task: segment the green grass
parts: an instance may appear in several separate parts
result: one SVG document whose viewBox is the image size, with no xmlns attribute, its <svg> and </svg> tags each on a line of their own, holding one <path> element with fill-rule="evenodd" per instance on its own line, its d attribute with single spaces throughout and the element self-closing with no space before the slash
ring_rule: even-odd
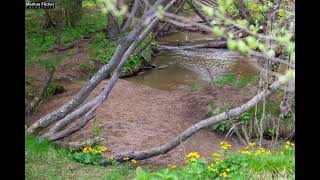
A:
<svg viewBox="0 0 320 180">
<path fill-rule="evenodd" d="M 37 9 L 27 9 L 25 15 L 25 34 L 26 38 L 25 55 L 26 55 L 25 60 L 27 65 L 35 62 L 37 58 L 41 56 L 54 48 L 55 42 L 55 28 L 47 29 L 43 28 L 42 26 L 44 15 L 44 11 Z M 83 15 L 80 21 L 77 26 L 73 28 L 64 26 L 62 28 L 61 43 L 62 47 L 71 42 L 81 39 L 85 35 L 92 32 L 102 29 L 106 27 L 107 20 L 106 15 L 102 14 L 102 13 L 99 9 L 83 7 Z"/>
<path fill-rule="evenodd" d="M 258 155 L 254 155 L 260 150 L 257 148 L 249 150 L 251 154 L 243 154 L 242 151 L 231 153 L 224 151 L 219 152 L 223 157 L 215 157 L 207 159 L 195 158 L 197 160 L 190 161 L 185 165 L 175 168 L 164 168 L 152 171 L 150 170 L 144 170 L 140 168 L 136 170 L 136 179 L 184 179 L 188 180 L 199 179 L 244 179 L 242 180 L 251 179 L 294 179 L 295 173 L 295 152 L 294 147 L 289 147 L 291 148 L 282 150 L 283 153 L 277 152 L 271 152 L 268 155 L 266 150 Z M 226 176 L 225 178 L 221 176 L 225 172 Z"/>
<path fill-rule="evenodd" d="M 223 75 L 223 76 L 216 80 L 210 81 L 209 83 L 215 86 L 221 87 L 226 86 L 230 86 L 235 87 L 237 88 L 246 86 L 246 85 L 255 83 L 257 80 L 256 76 L 244 76 L 246 77 L 237 76 L 236 74 L 232 73 L 227 73 Z"/>
<path fill-rule="evenodd" d="M 121 164 L 104 167 L 100 166 L 86 165 L 76 162 L 71 158 L 70 151 L 55 147 L 47 141 L 30 135 L 26 135 L 25 147 L 28 153 L 25 159 L 25 171 L 26 179 L 99 179 L 103 180 L 122 179 L 170 179 L 217 179 L 221 178 L 220 174 L 229 170 L 227 177 L 230 179 L 246 179 L 255 177 L 254 179 L 264 178 L 280 179 L 278 178 L 294 179 L 295 171 L 295 150 L 293 145 L 288 148 L 282 148 L 281 152 L 272 151 L 267 155 L 268 149 L 257 156 L 255 154 L 260 150 L 257 148 L 249 149 L 250 155 L 239 152 L 230 153 L 224 150 L 218 151 L 223 156 L 218 158 L 224 160 L 217 164 L 217 157 L 206 159 L 198 159 L 194 161 L 190 161 L 186 164 L 180 167 L 174 168 L 165 168 L 155 169 L 148 167 L 139 167 L 135 170 L 128 164 Z M 214 167 L 217 171 L 211 171 L 208 166 Z"/>
<path fill-rule="evenodd" d="M 204 87 L 204 84 L 203 83 L 198 81 L 195 81 L 191 83 L 190 86 L 191 91 L 196 91 Z"/>
<path fill-rule="evenodd" d="M 134 172 L 128 164 L 115 165 L 106 167 L 98 166 L 86 165 L 73 161 L 70 157 L 70 152 L 64 149 L 58 148 L 51 145 L 48 141 L 39 139 L 29 135 L 26 135 L 26 139 L 25 144 L 27 152 L 28 153 L 25 159 L 25 173 L 26 179 L 48 179 L 52 180 L 65 179 L 81 179 L 85 180 L 90 179 L 112 180 L 125 179 L 129 178 L 133 176 Z"/>
</svg>

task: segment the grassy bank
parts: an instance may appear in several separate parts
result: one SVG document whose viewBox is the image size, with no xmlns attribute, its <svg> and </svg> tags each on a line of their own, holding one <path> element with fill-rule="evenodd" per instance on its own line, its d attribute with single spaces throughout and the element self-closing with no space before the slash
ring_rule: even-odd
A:
<svg viewBox="0 0 320 180">
<path fill-rule="evenodd" d="M 128 178 L 133 177 L 134 173 L 128 164 L 115 165 L 107 167 L 97 166 L 91 165 L 87 165 L 74 161 L 69 151 L 59 148 L 55 147 L 46 141 L 27 135 L 25 145 L 26 147 L 27 155 L 25 159 L 25 173 L 26 179 L 48 179 L 52 180 L 61 179 L 102 179 L 119 180 Z"/>
<path fill-rule="evenodd" d="M 231 145 L 227 142 L 221 142 L 221 151 L 212 153 L 212 158 L 208 159 L 204 159 L 201 155 L 196 152 L 190 152 L 182 161 L 186 161 L 185 165 L 178 167 L 174 164 L 169 164 L 168 167 L 155 170 L 143 167 L 134 168 L 131 164 L 127 163 L 112 165 L 105 167 L 94 165 L 86 165 L 75 161 L 73 152 L 63 149 L 55 147 L 46 141 L 27 135 L 26 138 L 26 147 L 27 155 L 25 161 L 25 171 L 26 179 L 103 179 L 107 180 L 114 179 L 188 179 L 249 179 L 247 178 L 260 179 L 278 178 L 294 179 L 295 171 L 295 161 L 294 156 L 295 152 L 294 145 L 288 142 L 280 152 L 274 152 L 261 148 L 256 147 L 254 143 L 250 144 L 246 149 L 233 153 L 227 152 Z M 87 148 L 85 153 L 90 153 Z"/>
</svg>

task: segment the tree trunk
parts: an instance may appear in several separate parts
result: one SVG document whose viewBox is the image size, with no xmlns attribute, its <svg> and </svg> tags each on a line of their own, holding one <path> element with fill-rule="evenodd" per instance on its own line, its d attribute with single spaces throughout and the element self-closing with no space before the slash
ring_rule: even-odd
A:
<svg viewBox="0 0 320 180">
<path fill-rule="evenodd" d="M 234 0 L 234 4 L 240 12 L 240 16 L 244 19 L 246 19 L 250 24 L 254 23 L 251 15 L 246 6 L 246 5 L 243 0 Z"/>
<path fill-rule="evenodd" d="M 121 31 L 121 34 L 123 34 L 127 32 L 129 28 L 132 23 L 133 18 L 134 18 L 137 11 L 139 7 L 140 0 L 134 0 L 134 4 L 131 10 L 130 14 L 125 23 Z"/>
<path fill-rule="evenodd" d="M 288 115 L 291 110 L 293 102 L 295 95 L 295 82 L 294 80 L 290 80 L 287 85 L 285 90 L 285 94 L 283 99 L 280 105 L 280 110 L 281 112 L 280 117 L 284 118 L 284 117 Z"/>
<path fill-rule="evenodd" d="M 120 30 L 116 17 L 111 14 L 111 12 L 109 12 L 107 16 L 108 16 L 107 33 L 107 37 L 114 40 L 117 39 L 120 33 Z"/>
<path fill-rule="evenodd" d="M 25 110 L 25 115 L 27 116 L 31 116 L 33 113 L 35 109 L 44 96 L 47 89 L 52 79 L 54 72 L 54 70 L 52 70 L 48 72 L 48 75 L 44 84 L 44 85 L 41 90 L 39 94 L 35 97 L 34 98 L 28 105 Z"/>
<path fill-rule="evenodd" d="M 193 4 L 192 0 L 187 0 L 187 2 L 194 11 L 203 21 L 206 25 L 211 27 L 212 26 L 211 24 L 202 13 L 199 9 L 198 11 L 198 8 Z"/>
<path fill-rule="evenodd" d="M 61 47 L 61 37 L 62 21 L 62 16 L 59 12 L 61 12 L 59 9 L 57 14 L 56 17 L 56 33 L 55 46 L 55 50 L 58 51 Z"/>
</svg>

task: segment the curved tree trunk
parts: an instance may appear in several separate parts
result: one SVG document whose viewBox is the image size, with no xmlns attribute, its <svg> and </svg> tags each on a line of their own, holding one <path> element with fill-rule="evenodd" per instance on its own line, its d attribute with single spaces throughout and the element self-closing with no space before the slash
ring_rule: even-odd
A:
<svg viewBox="0 0 320 180">
<path fill-rule="evenodd" d="M 250 100 L 244 104 L 239 107 L 235 108 L 223 113 L 214 116 L 201 121 L 193 125 L 177 136 L 177 137 L 163 145 L 157 147 L 142 151 L 132 151 L 124 152 L 120 153 L 115 156 L 115 160 L 120 162 L 124 162 L 123 158 L 127 157 L 130 161 L 130 159 L 141 160 L 145 159 L 162 154 L 164 154 L 168 152 L 190 137 L 195 133 L 202 129 L 215 124 L 220 123 L 229 118 L 239 116 L 240 114 L 249 110 L 253 107 L 259 102 L 264 99 L 277 89 L 282 85 L 277 81 L 269 87 L 263 91 L 258 94 Z M 106 166 L 110 161 L 105 161 Z"/>
</svg>

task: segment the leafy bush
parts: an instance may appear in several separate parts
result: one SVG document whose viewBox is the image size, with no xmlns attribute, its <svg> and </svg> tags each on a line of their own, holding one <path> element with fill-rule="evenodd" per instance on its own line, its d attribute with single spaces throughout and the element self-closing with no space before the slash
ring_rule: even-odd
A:
<svg viewBox="0 0 320 180">
<path fill-rule="evenodd" d="M 106 147 L 98 145 L 98 146 L 91 147 L 89 146 L 83 148 L 82 151 L 78 152 L 76 152 L 72 153 L 72 155 L 73 159 L 77 161 L 82 163 L 87 164 L 101 165 L 102 159 L 102 153 L 106 151 L 107 149 Z"/>
</svg>

